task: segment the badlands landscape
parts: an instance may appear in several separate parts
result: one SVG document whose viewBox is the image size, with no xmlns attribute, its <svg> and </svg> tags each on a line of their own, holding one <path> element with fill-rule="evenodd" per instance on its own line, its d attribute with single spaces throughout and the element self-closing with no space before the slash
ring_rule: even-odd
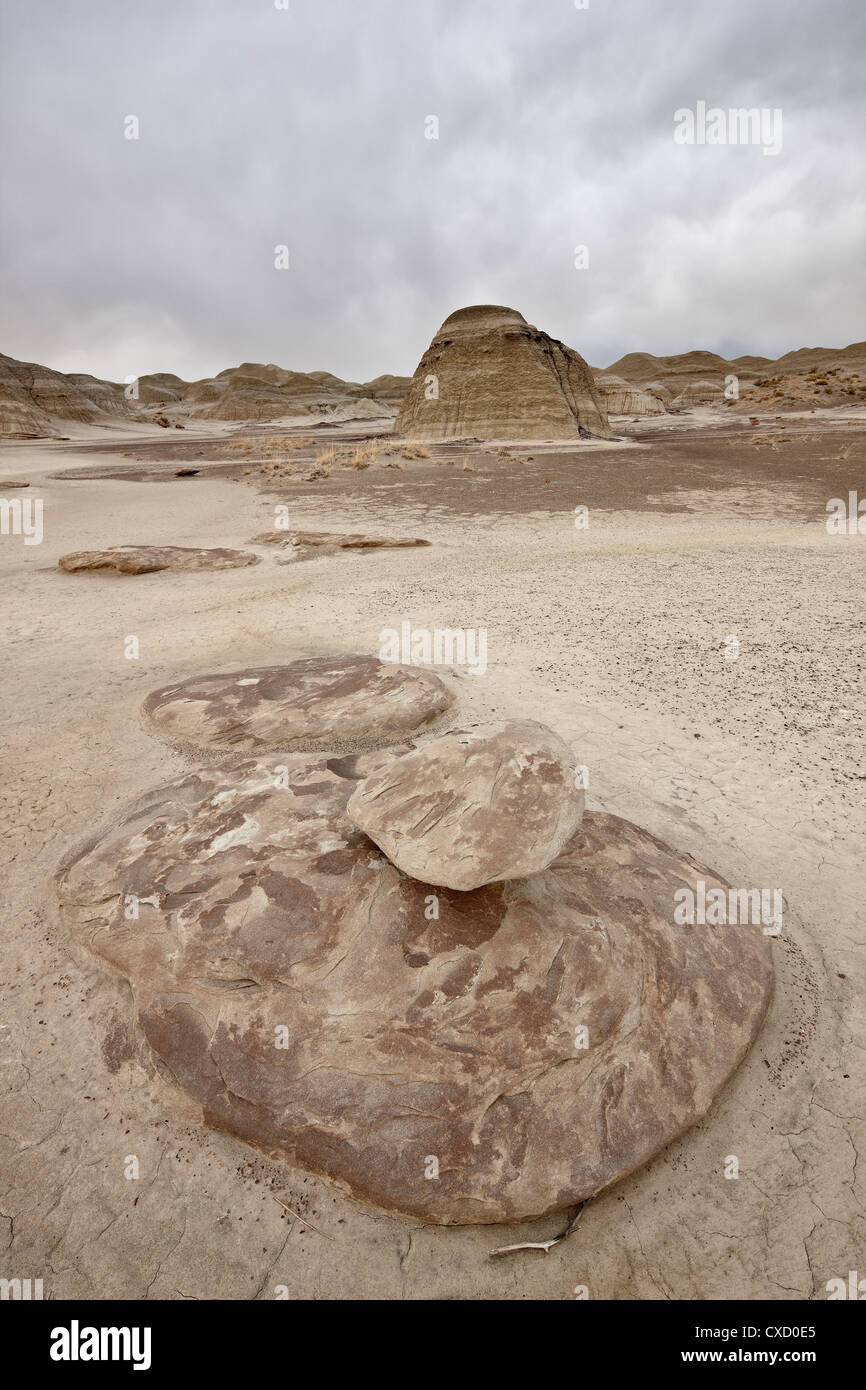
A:
<svg viewBox="0 0 866 1390">
<path fill-rule="evenodd" d="M 459 329 L 463 310 L 449 317 L 413 377 L 384 375 L 365 383 L 347 382 L 328 372 L 287 370 L 272 364 L 243 363 L 202 381 L 186 382 L 170 373 L 158 372 L 117 384 L 82 374 L 65 374 L 0 354 L 0 438 L 45 438 L 69 433 L 69 425 L 118 426 L 125 422 L 183 429 L 201 422 L 259 423 L 312 421 L 320 428 L 347 422 L 382 422 L 404 412 L 401 429 L 410 428 L 423 399 L 428 368 L 442 355 L 446 326 Z M 701 405 L 720 405 L 742 415 L 757 407 L 799 411 L 863 405 L 866 400 L 866 342 L 842 348 L 803 348 L 774 360 L 752 355 L 729 360 L 709 351 L 691 351 L 666 358 L 633 351 L 607 367 L 589 368 L 595 391 L 607 414 L 644 417 L 677 413 Z M 494 343 L 506 349 L 525 320 L 517 313 L 509 325 L 492 318 Z M 475 334 L 451 343 L 455 373 L 469 365 L 466 349 L 477 342 Z M 562 428 L 564 419 L 542 413 L 527 424 L 535 433 L 524 437 L 544 437 L 547 425 Z M 502 409 L 503 399 L 486 394 L 483 408 L 489 412 Z M 469 426 L 472 420 L 457 416 L 454 426 Z M 736 396 L 728 383 L 735 378 L 738 384 Z M 551 349 L 564 346 L 549 339 Z"/>
<path fill-rule="evenodd" d="M 864 1208 L 863 846 L 866 713 L 863 688 L 866 461 L 866 344 L 802 348 L 778 358 L 633 352 L 598 367 L 509 307 L 478 304 L 449 313 L 410 373 L 354 383 L 328 373 L 246 363 L 195 383 L 161 372 L 119 384 L 0 357 L 3 634 L 17 681 L 4 692 L 4 883 L 0 1242 L 21 1277 L 42 1277 L 48 1298 L 816 1300 L 863 1262 Z M 762 892 L 774 911 L 747 928 L 678 921 L 672 888 L 693 882 Z"/>
</svg>

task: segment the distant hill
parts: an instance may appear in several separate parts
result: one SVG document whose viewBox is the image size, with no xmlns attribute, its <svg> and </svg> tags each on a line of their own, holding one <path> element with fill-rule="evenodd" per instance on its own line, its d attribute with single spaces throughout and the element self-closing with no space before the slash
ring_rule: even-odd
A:
<svg viewBox="0 0 866 1390">
<path fill-rule="evenodd" d="M 188 419 L 215 419 L 231 421 L 267 421 L 300 416 L 337 416 L 341 418 L 372 418 L 395 415 L 410 379 L 386 374 L 368 383 L 347 382 L 326 371 L 295 372 L 270 364 L 245 363 L 198 382 L 186 382 L 172 373 L 143 374 L 135 385 L 136 395 L 129 396 L 127 386 L 80 374 L 64 374 L 42 366 L 0 355 L 0 435 L 47 435 L 61 433 L 64 421 L 91 424 L 131 421 L 152 422 L 157 415 L 172 424 L 182 424 Z"/>
<path fill-rule="evenodd" d="M 866 383 L 866 342 L 858 342 L 841 349 L 805 348 L 788 353 L 776 360 L 759 356 L 743 356 L 730 360 L 703 349 L 665 357 L 639 352 L 627 354 L 603 370 L 595 370 L 596 382 L 604 388 L 605 379 L 617 378 L 664 401 L 668 409 L 681 409 L 697 404 L 725 404 L 725 378 L 738 377 L 739 404 L 777 404 L 782 408 L 813 408 L 823 405 L 860 403 Z M 652 410 L 626 409 L 622 413 L 656 413 Z M 617 414 L 616 405 L 608 404 L 608 410 Z"/>
<path fill-rule="evenodd" d="M 656 357 L 647 353 L 630 353 L 605 368 L 607 374 L 618 376 L 644 388 L 655 381 L 682 389 L 689 384 L 709 377 L 725 375 L 734 369 L 727 360 L 710 351 L 697 350 L 669 357 Z"/>
</svg>

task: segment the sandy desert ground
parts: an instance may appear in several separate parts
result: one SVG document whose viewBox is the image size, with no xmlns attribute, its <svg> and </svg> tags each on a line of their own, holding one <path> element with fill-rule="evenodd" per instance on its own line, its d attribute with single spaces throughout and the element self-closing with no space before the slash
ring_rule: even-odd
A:
<svg viewBox="0 0 866 1390">
<path fill-rule="evenodd" d="M 0 1038 L 0 1246 L 8 1276 L 44 1278 L 46 1298 L 273 1299 L 281 1285 L 292 1299 L 571 1299 L 582 1285 L 593 1299 L 824 1299 L 827 1281 L 863 1267 L 866 1226 L 864 962 L 866 537 L 827 534 L 826 500 L 866 491 L 866 411 L 841 409 L 750 421 L 710 410 L 616 424 L 621 443 L 512 449 L 436 446 L 401 469 L 333 470 L 328 477 L 254 475 L 274 430 L 191 423 L 182 439 L 147 426 L 71 427 L 69 442 L 0 442 L 0 478 L 25 480 L 46 505 L 43 544 L 0 538 L 4 643 L 3 934 Z M 140 793 L 183 772 L 190 762 L 141 730 L 138 709 L 149 690 L 188 675 L 330 653 L 379 652 L 379 631 L 408 620 L 415 626 L 488 629 L 487 673 L 443 672 L 466 717 L 540 717 L 573 744 L 590 770 L 589 806 L 621 814 L 710 865 L 733 884 L 782 888 L 785 927 L 773 946 L 778 981 L 770 1014 L 754 1048 L 705 1120 L 646 1167 L 590 1203 L 573 1235 L 553 1249 L 489 1259 L 494 1246 L 555 1236 L 568 1216 L 507 1228 L 430 1228 L 361 1207 L 327 1184 L 200 1126 L 195 1108 L 158 1076 L 133 1026 L 127 984 L 73 955 L 51 911 L 50 876 L 65 849 Z M 64 574 L 55 567 L 64 552 L 121 543 L 240 546 L 273 525 L 275 505 L 286 504 L 297 527 L 426 536 L 431 548 L 342 554 L 282 567 L 260 546 L 261 564 L 224 573 Z M 123 1177 L 130 1154 L 140 1159 L 140 1181 Z M 739 1157 L 739 1181 L 722 1175 L 730 1154 Z M 575 529 L 576 506 L 589 507 L 589 529 Z M 350 439 L 348 424 L 327 430 L 328 441 Z M 139 637 L 139 659 L 123 654 L 129 634 Z"/>
</svg>

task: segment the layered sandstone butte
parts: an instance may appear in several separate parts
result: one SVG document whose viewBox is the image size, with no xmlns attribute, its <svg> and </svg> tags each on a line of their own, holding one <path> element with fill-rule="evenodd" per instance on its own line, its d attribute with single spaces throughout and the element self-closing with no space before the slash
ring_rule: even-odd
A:
<svg viewBox="0 0 866 1390">
<path fill-rule="evenodd" d="M 572 439 L 582 436 L 612 437 L 605 410 L 588 365 L 578 353 L 527 323 L 520 313 L 507 307 L 486 305 L 463 308 L 447 318 L 421 360 L 411 382 L 394 428 L 397 434 L 418 439 L 473 438 L 484 439 Z"/>
</svg>

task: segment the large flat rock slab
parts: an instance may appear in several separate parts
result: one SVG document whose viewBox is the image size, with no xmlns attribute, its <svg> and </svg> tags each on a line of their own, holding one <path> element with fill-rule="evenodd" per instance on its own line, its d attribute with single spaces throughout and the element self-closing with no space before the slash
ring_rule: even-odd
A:
<svg viewBox="0 0 866 1390">
<path fill-rule="evenodd" d="M 142 574 L 166 570 L 187 571 L 232 569 L 259 563 L 259 557 L 250 552 L 226 548 L 203 548 L 164 546 L 118 546 L 101 550 L 73 552 L 60 557 L 59 567 L 67 573 L 111 569 L 124 574 Z"/>
<path fill-rule="evenodd" d="M 569 748 L 553 731 L 532 720 L 477 724 L 453 730 L 377 771 L 358 785 L 348 803 L 348 815 L 401 870 L 415 878 L 464 892 L 492 882 L 527 876 L 547 868 L 579 827 L 584 807 L 584 791 L 577 786 L 577 764 Z"/>
<path fill-rule="evenodd" d="M 391 745 L 433 724 L 453 703 L 452 693 L 434 672 L 411 667 L 384 663 L 369 655 L 353 655 L 313 658 L 284 665 L 246 669 L 225 673 L 199 675 L 151 692 L 142 704 L 142 722 L 148 731 L 186 748 L 223 752 L 258 752 L 265 749 L 350 751 Z"/>
<path fill-rule="evenodd" d="M 493 1223 L 528 1218 L 576 1204 L 630 1173 L 701 1118 L 756 1037 L 772 990 L 770 944 L 758 927 L 675 925 L 674 893 L 702 878 L 710 890 L 721 879 L 615 815 L 589 814 L 559 859 L 541 874 L 460 894 L 406 878 L 347 818 L 344 805 L 354 785 L 394 755 L 382 752 L 345 758 L 291 758 L 286 782 L 277 786 L 271 764 L 252 759 L 200 771 L 143 796 L 61 865 L 56 881 L 61 914 L 76 943 L 130 980 L 138 1024 L 171 1079 L 199 1104 L 204 1121 L 331 1180 L 360 1200 L 434 1224 Z"/>
</svg>

